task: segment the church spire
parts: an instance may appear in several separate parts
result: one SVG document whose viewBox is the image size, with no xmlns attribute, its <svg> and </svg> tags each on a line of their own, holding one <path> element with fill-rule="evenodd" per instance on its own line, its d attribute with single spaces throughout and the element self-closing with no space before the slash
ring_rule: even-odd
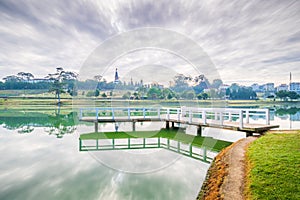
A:
<svg viewBox="0 0 300 200">
<path fill-rule="evenodd" d="M 116 67 L 115 76 L 115 78 L 114 83 L 118 83 L 119 81 L 118 71 Z"/>
</svg>

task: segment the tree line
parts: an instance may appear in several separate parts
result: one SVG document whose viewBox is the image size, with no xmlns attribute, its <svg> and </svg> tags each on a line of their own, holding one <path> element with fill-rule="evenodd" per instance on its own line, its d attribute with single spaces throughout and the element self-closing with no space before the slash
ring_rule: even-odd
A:
<svg viewBox="0 0 300 200">
<path fill-rule="evenodd" d="M 81 95 L 84 95 L 90 97 L 94 96 L 97 97 L 99 96 L 105 98 L 112 94 L 114 90 L 128 90 L 123 94 L 122 98 L 127 99 L 208 99 L 221 99 L 244 100 L 254 100 L 258 99 L 256 92 L 253 91 L 251 87 L 241 86 L 235 83 L 230 86 L 225 87 L 221 79 L 216 79 L 211 82 L 203 75 L 198 75 L 194 77 L 177 74 L 173 79 L 172 84 L 166 88 L 157 83 L 153 84 L 144 84 L 142 80 L 135 82 L 131 81 L 126 83 L 121 81 L 117 82 L 109 82 L 100 75 L 97 75 L 90 79 L 83 81 L 76 80 L 78 75 L 74 72 L 66 71 L 59 66 L 54 73 L 48 75 L 42 79 L 34 79 L 34 74 L 23 72 L 3 78 L 4 82 L 0 82 L 0 90 L 31 89 L 43 89 L 53 93 L 57 98 L 60 104 L 60 95 L 63 93 L 67 93 L 73 96 L 78 96 L 78 89 L 83 91 Z M 296 92 L 282 91 L 276 92 L 276 97 L 283 100 L 296 99 L 300 98 Z M 107 91 L 110 91 L 108 95 Z"/>
</svg>

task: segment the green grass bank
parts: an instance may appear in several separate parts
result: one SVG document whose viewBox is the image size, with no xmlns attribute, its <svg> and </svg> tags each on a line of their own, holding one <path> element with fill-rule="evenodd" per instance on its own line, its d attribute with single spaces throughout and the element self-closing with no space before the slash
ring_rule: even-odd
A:
<svg viewBox="0 0 300 200">
<path fill-rule="evenodd" d="M 295 132 L 275 133 L 270 133 L 254 141 L 249 147 L 246 154 L 247 162 L 246 185 L 246 199 L 252 200 L 261 199 L 292 199 L 290 200 L 300 199 L 300 130 Z"/>
</svg>

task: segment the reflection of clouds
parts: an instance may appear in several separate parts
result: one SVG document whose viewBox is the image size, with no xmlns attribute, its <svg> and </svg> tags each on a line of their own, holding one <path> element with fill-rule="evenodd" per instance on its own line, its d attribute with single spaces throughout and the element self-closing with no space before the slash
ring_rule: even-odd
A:
<svg viewBox="0 0 300 200">
<path fill-rule="evenodd" d="M 186 158 L 181 158 L 169 167 L 155 173 L 138 175 L 124 174 L 101 165 L 86 152 L 78 152 L 78 139 L 75 134 L 66 136 L 61 139 L 57 139 L 44 133 L 42 128 L 36 128 L 33 133 L 26 135 L 21 135 L 11 131 L 0 128 L 1 132 L 0 148 L 1 154 L 0 179 L 0 199 L 109 199 L 145 199 L 146 196 L 152 199 L 190 199 L 195 198 L 200 188 L 201 182 L 204 178 L 208 165 Z M 152 157 L 148 163 L 140 162 L 141 165 L 157 163 L 170 156 L 170 154 L 164 154 L 160 157 Z M 112 153 L 104 155 L 108 158 L 114 159 Z M 124 162 L 121 164 L 125 165 L 130 163 Z"/>
</svg>

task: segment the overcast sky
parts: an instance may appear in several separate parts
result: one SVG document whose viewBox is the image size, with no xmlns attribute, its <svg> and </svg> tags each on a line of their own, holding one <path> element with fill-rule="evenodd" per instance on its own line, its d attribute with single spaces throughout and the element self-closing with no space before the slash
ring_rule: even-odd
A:
<svg viewBox="0 0 300 200">
<path fill-rule="evenodd" d="M 140 0 L 128 1 L 101 0 L 97 1 L 69 0 L 34 1 L 0 0 L 0 78 L 23 71 L 32 73 L 37 77 L 43 77 L 50 73 L 54 72 L 56 67 L 63 67 L 67 70 L 80 72 L 83 65 L 95 49 L 105 41 L 120 33 L 143 27 L 158 27 L 178 32 L 195 41 L 207 54 L 217 70 L 221 79 L 226 83 L 238 82 L 247 85 L 256 82 L 261 83 L 272 82 L 276 84 L 289 82 L 289 73 L 292 72 L 294 81 L 300 81 L 300 0 L 208 0 L 204 1 L 178 0 L 144 1 Z M 131 71 L 151 67 L 151 60 L 146 63 L 141 63 Z M 181 72 L 176 63 L 168 63 L 164 68 L 173 68 L 173 72 Z M 157 69 L 157 58 L 166 59 L 172 56 L 155 56 L 156 60 L 153 64 L 153 69 Z M 133 56 L 135 60 L 139 60 L 139 55 L 145 56 L 145 52 L 140 52 Z M 188 75 L 195 75 L 194 71 L 181 70 Z M 115 63 L 127 64 L 116 59 Z M 146 73 L 154 73 L 150 70 L 145 70 Z M 118 66 L 122 72 L 122 66 Z M 124 76 L 124 70 L 120 77 Z"/>
</svg>

